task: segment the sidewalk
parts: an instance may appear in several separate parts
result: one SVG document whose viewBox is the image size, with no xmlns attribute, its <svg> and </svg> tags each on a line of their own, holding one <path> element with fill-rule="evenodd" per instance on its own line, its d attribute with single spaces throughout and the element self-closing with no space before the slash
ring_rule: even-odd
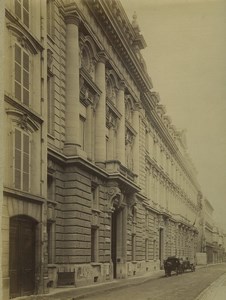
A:
<svg viewBox="0 0 226 300">
<path fill-rule="evenodd" d="M 160 278 L 164 276 L 164 269 L 159 271 L 155 271 L 146 274 L 142 276 L 131 277 L 131 278 L 115 280 L 108 282 L 93 284 L 89 286 L 79 287 L 61 288 L 57 288 L 44 295 L 35 295 L 15 298 L 15 300 L 53 300 L 75 300 L 82 299 L 90 295 L 95 295 L 103 292 L 121 288 L 133 285 L 138 285 L 147 281 L 156 279 Z"/>
<path fill-rule="evenodd" d="M 116 279 L 112 281 L 102 283 L 98 283 L 88 286 L 80 287 L 56 288 L 51 291 L 47 294 L 27 296 L 25 297 L 13 298 L 16 300 L 74 300 L 83 299 L 88 296 L 93 295 L 97 295 L 106 291 L 123 288 L 125 287 L 138 285 L 143 283 L 147 281 L 154 280 L 163 277 L 165 274 L 164 270 L 160 270 L 158 271 L 154 271 L 141 276 L 138 276 L 125 279 Z M 225 273 L 200 294 L 195 300 L 226 300 L 226 273 Z M 212 266 L 210 265 L 204 265 L 202 266 L 197 266 L 197 269 Z"/>
<path fill-rule="evenodd" d="M 222 275 L 215 281 L 202 292 L 195 300 L 225 300 L 226 298 L 226 273 L 225 273 Z"/>
</svg>

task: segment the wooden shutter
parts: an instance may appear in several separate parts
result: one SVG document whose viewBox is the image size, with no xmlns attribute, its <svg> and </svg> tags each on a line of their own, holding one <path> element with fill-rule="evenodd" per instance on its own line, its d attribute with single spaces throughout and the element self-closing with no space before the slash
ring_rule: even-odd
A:
<svg viewBox="0 0 226 300">
<path fill-rule="evenodd" d="M 30 9 L 29 4 L 29 0 L 15 0 L 15 13 L 18 18 L 28 27 L 29 27 L 29 11 Z"/>
<path fill-rule="evenodd" d="M 15 96 L 20 102 L 21 100 L 21 88 L 22 80 L 21 63 L 22 63 L 21 56 L 21 51 L 22 51 L 20 47 L 16 44 L 15 45 Z"/>
<path fill-rule="evenodd" d="M 25 52 L 23 52 L 23 103 L 27 105 L 29 105 L 29 55 Z"/>
<path fill-rule="evenodd" d="M 23 134 L 23 190 L 25 191 L 29 191 L 29 151 L 30 153 L 29 146 L 29 136 L 25 134 Z"/>
<path fill-rule="evenodd" d="M 20 131 L 16 129 L 15 132 L 15 174 L 14 172 L 15 180 L 15 188 L 21 189 L 21 180 L 22 180 L 21 176 L 21 172 L 22 164 L 21 166 L 22 158 L 21 148 L 22 146 L 22 140 L 21 131 Z"/>
<path fill-rule="evenodd" d="M 29 191 L 30 181 L 30 141 L 29 137 L 26 133 L 22 133 L 19 129 L 15 129 L 15 160 L 14 164 L 15 188 L 24 190 L 25 191 Z"/>
<path fill-rule="evenodd" d="M 18 18 L 21 19 L 21 0 L 15 0 L 15 13 Z"/>
<path fill-rule="evenodd" d="M 30 95 L 29 91 L 30 77 L 30 68 L 29 57 L 28 53 L 23 50 L 18 44 L 15 44 L 15 98 L 22 102 L 26 105 L 29 105 L 29 101 Z"/>
<path fill-rule="evenodd" d="M 26 26 L 29 27 L 29 0 L 23 0 L 23 21 Z"/>
</svg>

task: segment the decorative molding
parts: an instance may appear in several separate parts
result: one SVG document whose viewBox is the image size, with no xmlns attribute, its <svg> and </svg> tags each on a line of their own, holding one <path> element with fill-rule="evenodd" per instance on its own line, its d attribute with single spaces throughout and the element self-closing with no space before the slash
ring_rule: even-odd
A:
<svg viewBox="0 0 226 300">
<path fill-rule="evenodd" d="M 7 9 L 5 9 L 5 13 L 6 17 L 9 21 L 6 25 L 8 29 L 12 31 L 18 38 L 20 38 L 22 43 L 25 43 L 30 50 L 33 54 L 36 54 L 44 49 L 40 41 L 37 39 L 35 37 L 12 13 Z"/>
<path fill-rule="evenodd" d="M 39 124 L 32 120 L 26 113 L 22 113 L 22 112 L 15 109 L 6 109 L 6 113 L 9 115 L 15 116 L 16 118 L 16 119 L 12 121 L 16 121 L 17 125 L 22 129 L 26 131 L 28 131 L 32 132 L 36 131 L 40 128 Z"/>
</svg>

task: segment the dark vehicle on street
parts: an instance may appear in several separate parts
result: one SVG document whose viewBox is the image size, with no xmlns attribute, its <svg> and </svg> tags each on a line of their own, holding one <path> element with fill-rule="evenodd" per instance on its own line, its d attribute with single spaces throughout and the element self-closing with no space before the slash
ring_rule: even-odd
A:
<svg viewBox="0 0 226 300">
<path fill-rule="evenodd" d="M 172 271 L 176 273 L 176 275 L 181 274 L 183 272 L 183 268 L 181 263 L 179 259 L 178 258 L 174 256 L 171 256 L 167 258 L 164 262 L 164 266 L 165 274 L 167 277 L 170 276 Z"/>
<path fill-rule="evenodd" d="M 195 271 L 195 264 L 189 261 L 187 257 L 186 260 L 183 261 L 182 266 L 182 271 L 185 272 L 187 270 L 189 270 L 193 272 Z"/>
</svg>

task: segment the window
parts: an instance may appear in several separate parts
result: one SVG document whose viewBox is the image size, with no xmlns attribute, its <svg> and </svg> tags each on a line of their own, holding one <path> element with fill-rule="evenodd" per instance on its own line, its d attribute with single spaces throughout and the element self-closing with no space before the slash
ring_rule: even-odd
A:
<svg viewBox="0 0 226 300">
<path fill-rule="evenodd" d="M 149 215 L 148 210 L 146 210 L 145 215 L 145 226 L 148 231 L 149 228 Z"/>
<path fill-rule="evenodd" d="M 91 229 L 91 262 L 98 262 L 98 228 L 94 226 L 92 226 Z"/>
<path fill-rule="evenodd" d="M 145 132 L 145 149 L 148 154 L 149 152 L 149 134 L 147 129 Z"/>
<path fill-rule="evenodd" d="M 84 117 L 80 116 L 80 139 L 81 149 L 85 150 L 85 135 L 86 123 L 86 119 Z"/>
<path fill-rule="evenodd" d="M 48 254 L 48 263 L 50 264 L 54 263 L 55 259 L 55 252 L 54 254 L 55 246 L 55 240 L 54 236 L 55 228 L 55 223 L 51 221 L 47 221 L 47 230 L 48 242 L 47 246 Z"/>
<path fill-rule="evenodd" d="M 29 27 L 29 0 L 15 0 L 15 13 L 18 18 L 28 27 Z"/>
<path fill-rule="evenodd" d="M 25 191 L 29 191 L 30 181 L 30 143 L 29 136 L 21 131 L 17 129 L 15 129 L 15 138 L 14 169 L 14 182 L 15 188 L 24 190 Z"/>
<path fill-rule="evenodd" d="M 47 196 L 49 200 L 55 200 L 55 178 L 53 176 L 49 175 L 47 177 Z"/>
<path fill-rule="evenodd" d="M 92 208 L 95 209 L 99 209 L 99 191 L 98 186 L 97 186 L 94 184 L 93 183 L 91 188 L 92 200 Z"/>
<path fill-rule="evenodd" d="M 132 236 L 132 261 L 135 261 L 136 259 L 136 236 L 134 233 Z"/>
<path fill-rule="evenodd" d="M 14 85 L 15 83 L 15 88 L 14 92 L 15 94 L 15 98 L 20 101 L 26 105 L 29 105 L 29 97 L 30 91 L 29 93 L 30 74 L 29 57 L 28 53 L 23 50 L 18 44 L 15 44 L 15 80 Z"/>
<path fill-rule="evenodd" d="M 149 249 L 148 244 L 148 239 L 145 239 L 145 260 L 148 261 L 148 247 Z"/>
<path fill-rule="evenodd" d="M 53 96 L 54 98 L 53 91 L 53 76 L 52 76 L 48 74 L 47 81 L 47 97 L 48 107 L 47 105 L 48 113 L 48 133 L 50 134 L 54 134 L 54 103 Z"/>
<path fill-rule="evenodd" d="M 53 24 L 54 20 L 54 4 L 53 0 L 47 0 L 47 34 L 51 36 L 52 37 L 54 33 L 54 28 Z"/>
</svg>

